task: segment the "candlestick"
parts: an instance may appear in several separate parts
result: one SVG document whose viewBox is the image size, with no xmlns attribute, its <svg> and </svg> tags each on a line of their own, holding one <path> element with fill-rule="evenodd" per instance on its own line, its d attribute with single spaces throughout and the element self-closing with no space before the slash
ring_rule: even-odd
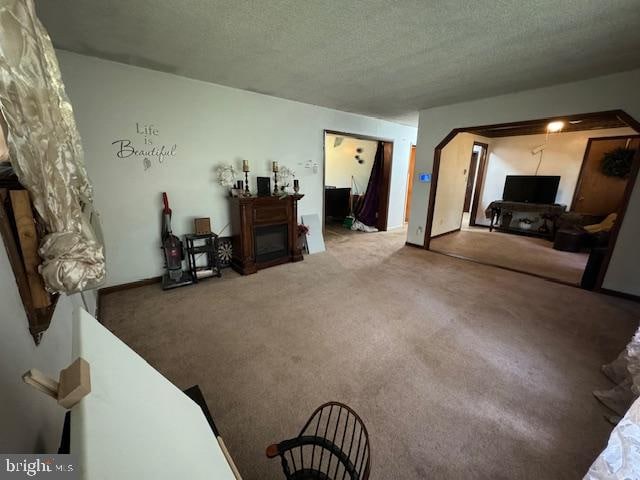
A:
<svg viewBox="0 0 640 480">
<path fill-rule="evenodd" d="M 245 173 L 245 193 L 248 197 L 250 194 L 249 185 L 248 174 L 248 170 L 246 170 Z"/>
<path fill-rule="evenodd" d="M 273 192 L 275 196 L 276 195 L 278 194 L 277 177 L 277 170 L 274 170 L 274 188 Z M 277 168 L 277 164 L 276 166 L 273 168 Z M 275 162 L 274 163 L 275 165 Z"/>
<path fill-rule="evenodd" d="M 276 173 L 279 171 L 278 163 L 277 161 L 273 161 L 272 164 L 272 170 L 275 174 Z"/>
<path fill-rule="evenodd" d="M 293 184 L 293 188 L 295 193 L 298 193 L 300 189 L 299 186 L 299 181 L 298 179 L 294 179 Z"/>
<path fill-rule="evenodd" d="M 245 173 L 250 171 L 249 169 L 249 165 L 248 160 L 243 160 L 243 164 L 242 169 Z"/>
</svg>

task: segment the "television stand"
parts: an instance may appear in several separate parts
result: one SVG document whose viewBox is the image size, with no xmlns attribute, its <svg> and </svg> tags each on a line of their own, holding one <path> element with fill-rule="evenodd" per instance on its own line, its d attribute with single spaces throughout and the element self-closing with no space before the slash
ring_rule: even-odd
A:
<svg viewBox="0 0 640 480">
<path fill-rule="evenodd" d="M 556 204 L 540 204 L 524 202 L 517 202 L 500 200 L 491 202 L 485 211 L 486 218 L 490 219 L 490 231 L 496 230 L 504 232 L 543 237 L 551 239 L 555 236 L 555 225 L 557 218 L 566 211 L 566 205 Z M 512 222 L 514 213 L 534 213 L 545 223 L 542 224 L 548 227 L 541 230 L 537 228 L 526 229 L 512 226 Z M 550 227 L 547 222 L 551 223 Z"/>
</svg>

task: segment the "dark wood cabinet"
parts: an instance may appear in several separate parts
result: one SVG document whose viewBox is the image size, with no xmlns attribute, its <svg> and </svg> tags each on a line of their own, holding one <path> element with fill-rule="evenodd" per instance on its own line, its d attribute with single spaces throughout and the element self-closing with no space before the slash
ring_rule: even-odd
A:
<svg viewBox="0 0 640 480">
<path fill-rule="evenodd" d="M 290 195 L 283 198 L 274 196 L 256 197 L 239 197 L 231 198 L 231 217 L 233 233 L 233 257 L 231 263 L 233 269 L 244 275 L 255 273 L 260 269 L 288 262 L 294 262 L 303 260 L 302 253 L 298 245 L 297 212 L 297 203 L 304 195 Z"/>
</svg>

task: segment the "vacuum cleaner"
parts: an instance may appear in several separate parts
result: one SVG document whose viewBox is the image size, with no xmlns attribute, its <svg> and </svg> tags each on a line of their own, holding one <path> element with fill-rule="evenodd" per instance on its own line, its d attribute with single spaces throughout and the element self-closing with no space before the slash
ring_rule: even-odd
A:
<svg viewBox="0 0 640 480">
<path fill-rule="evenodd" d="M 182 243 L 179 238 L 172 233 L 171 224 L 172 211 L 170 208 L 167 193 L 163 191 L 162 195 L 163 201 L 162 224 L 161 239 L 166 271 L 162 278 L 162 286 L 164 290 L 170 289 L 191 284 L 193 280 L 190 272 L 182 270 L 182 263 L 184 259 L 184 251 Z"/>
</svg>

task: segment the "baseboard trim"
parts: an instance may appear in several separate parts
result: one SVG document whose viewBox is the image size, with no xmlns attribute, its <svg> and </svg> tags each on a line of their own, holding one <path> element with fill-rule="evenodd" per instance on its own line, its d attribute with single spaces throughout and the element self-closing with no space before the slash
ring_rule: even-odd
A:
<svg viewBox="0 0 640 480">
<path fill-rule="evenodd" d="M 601 288 L 597 290 L 600 293 L 625 299 L 640 303 L 640 296 L 636 295 L 609 289 L 605 288 Z"/>
<path fill-rule="evenodd" d="M 432 240 L 448 235 L 458 232 L 462 229 L 459 227 L 457 229 L 442 233 L 431 237 L 431 241 Z"/>
<path fill-rule="evenodd" d="M 405 246 L 407 246 L 415 248 L 424 249 L 424 246 L 422 245 L 417 244 L 406 241 L 405 244 Z"/>
<path fill-rule="evenodd" d="M 161 282 L 162 276 L 157 276 L 133 282 L 111 286 L 99 289 L 98 292 L 100 294 L 105 295 L 116 292 L 149 285 Z"/>
</svg>

